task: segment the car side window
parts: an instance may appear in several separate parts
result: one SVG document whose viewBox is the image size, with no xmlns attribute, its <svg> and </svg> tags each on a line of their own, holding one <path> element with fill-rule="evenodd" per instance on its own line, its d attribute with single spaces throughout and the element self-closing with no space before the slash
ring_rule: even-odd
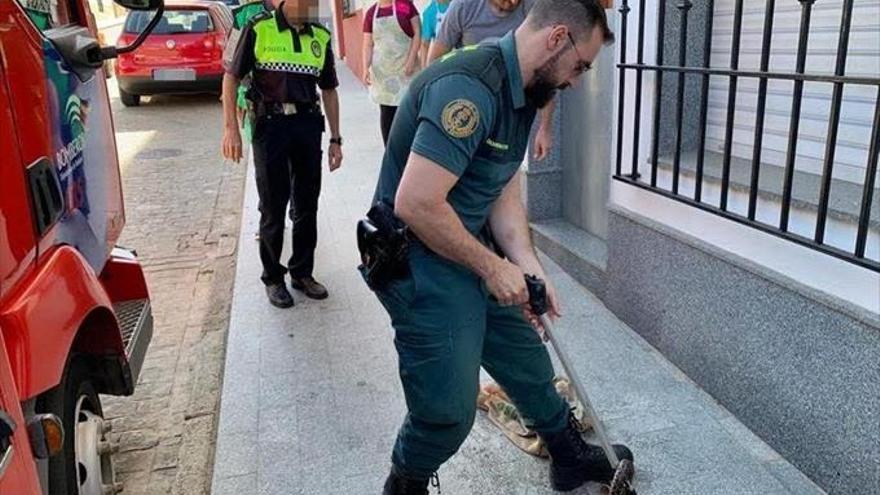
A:
<svg viewBox="0 0 880 495">
<path fill-rule="evenodd" d="M 58 28 L 79 23 L 80 20 L 76 0 L 16 0 L 27 13 L 32 22 L 42 31 Z"/>
</svg>

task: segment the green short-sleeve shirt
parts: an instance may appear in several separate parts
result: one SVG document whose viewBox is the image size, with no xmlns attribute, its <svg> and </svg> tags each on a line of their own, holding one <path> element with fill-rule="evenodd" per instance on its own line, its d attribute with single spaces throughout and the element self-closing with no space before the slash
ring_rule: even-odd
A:
<svg viewBox="0 0 880 495">
<path fill-rule="evenodd" d="M 443 77 L 425 86 L 422 96 L 422 103 L 418 110 L 415 135 L 411 147 L 412 151 L 437 163 L 459 177 L 464 175 L 481 144 L 488 137 L 494 122 L 496 109 L 494 99 L 489 88 L 478 80 L 465 74 L 454 73 Z"/>
<path fill-rule="evenodd" d="M 411 152 L 429 159 L 448 170 L 459 178 L 447 199 L 469 232 L 477 236 L 485 225 L 492 206 L 523 162 L 536 109 L 525 98 L 514 38 L 509 35 L 498 41 L 456 51 L 428 67 L 413 81 L 398 110 L 390 134 L 374 199 L 393 205 L 402 174 Z"/>
</svg>

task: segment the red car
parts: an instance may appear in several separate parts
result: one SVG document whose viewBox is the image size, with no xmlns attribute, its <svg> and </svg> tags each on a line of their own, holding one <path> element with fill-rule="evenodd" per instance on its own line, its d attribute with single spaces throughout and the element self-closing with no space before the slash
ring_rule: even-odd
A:
<svg viewBox="0 0 880 495">
<path fill-rule="evenodd" d="M 118 56 L 115 67 L 121 101 L 126 106 L 139 106 L 141 96 L 166 93 L 217 92 L 221 90 L 223 72 L 222 55 L 227 35 L 232 28 L 233 20 L 231 12 L 223 3 L 209 0 L 173 0 L 166 2 L 164 15 L 143 44 L 136 51 Z M 151 20 L 154 13 L 146 11 L 130 11 L 118 43 L 124 45 L 132 42 Z"/>
</svg>

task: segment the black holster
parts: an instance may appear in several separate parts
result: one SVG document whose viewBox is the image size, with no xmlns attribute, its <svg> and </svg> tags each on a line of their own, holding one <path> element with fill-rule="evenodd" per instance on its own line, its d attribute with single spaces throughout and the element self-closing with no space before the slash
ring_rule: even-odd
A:
<svg viewBox="0 0 880 495">
<path fill-rule="evenodd" d="M 357 241 L 362 263 L 359 267 L 369 287 L 374 291 L 383 289 L 392 281 L 405 278 L 410 275 L 408 259 L 409 237 L 408 229 L 405 224 L 396 217 L 391 206 L 383 202 L 378 202 L 368 211 L 367 218 L 358 222 L 357 229 Z"/>
</svg>

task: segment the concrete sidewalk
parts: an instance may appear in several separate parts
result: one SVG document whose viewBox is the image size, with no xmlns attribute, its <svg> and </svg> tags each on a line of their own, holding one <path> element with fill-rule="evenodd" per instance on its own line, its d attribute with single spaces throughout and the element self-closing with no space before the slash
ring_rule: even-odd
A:
<svg viewBox="0 0 880 495">
<path fill-rule="evenodd" d="M 346 159 L 343 171 L 325 177 L 321 203 L 317 277 L 328 286 L 332 298 L 318 303 L 296 294 L 297 306 L 291 310 L 277 310 L 267 303 L 259 277 L 261 271 L 254 234 L 258 223 L 257 201 L 252 170 L 247 184 L 227 354 L 213 486 L 215 495 L 267 494 L 379 494 L 388 469 L 391 447 L 405 411 L 388 317 L 358 275 L 354 226 L 369 206 L 382 153 L 377 110 L 351 73 L 340 70 Z M 640 494 L 761 494 L 809 494 L 822 492 L 620 321 L 592 295 L 545 259 L 564 301 L 566 316 L 557 329 L 613 438 L 628 444 L 636 455 L 637 476 L 635 485 Z M 548 463 L 520 452 L 479 413 L 473 432 L 459 453 L 439 471 L 444 495 L 531 494 L 551 493 L 547 479 Z M 598 493 L 593 486 L 577 493 Z"/>
</svg>

